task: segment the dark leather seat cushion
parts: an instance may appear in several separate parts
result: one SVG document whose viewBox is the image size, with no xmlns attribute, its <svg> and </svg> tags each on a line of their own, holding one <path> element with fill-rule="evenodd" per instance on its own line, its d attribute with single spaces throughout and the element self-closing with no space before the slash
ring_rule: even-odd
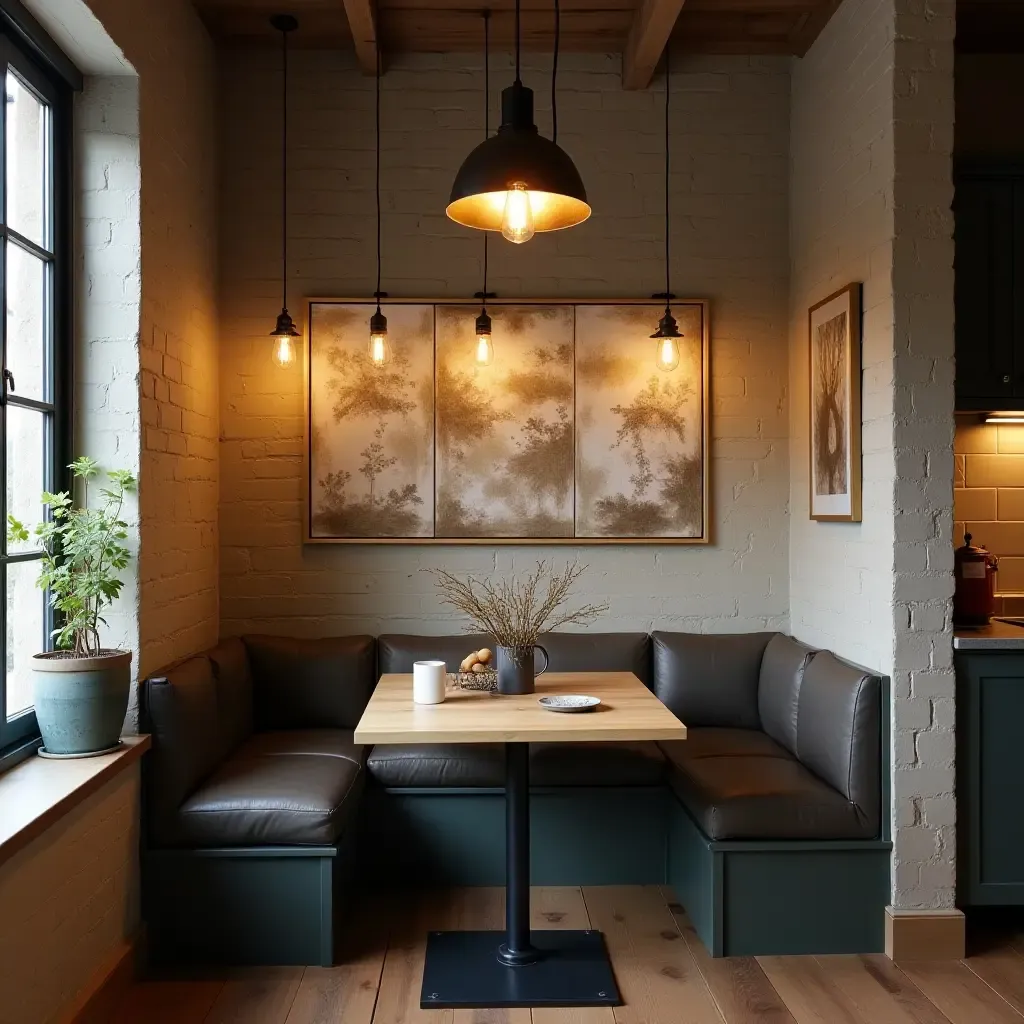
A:
<svg viewBox="0 0 1024 1024">
<path fill-rule="evenodd" d="M 686 740 L 661 742 L 659 746 L 672 763 L 684 763 L 695 758 L 732 756 L 758 756 L 787 758 L 792 756 L 785 748 L 763 732 L 758 729 L 704 727 L 690 729 Z"/>
<path fill-rule="evenodd" d="M 363 781 L 362 748 L 353 743 L 351 730 L 297 730 L 258 734 L 246 742 L 183 802 L 176 817 L 178 844 L 199 847 L 277 845 L 326 845 L 335 843 L 354 812 Z"/>
<path fill-rule="evenodd" d="M 751 749 L 745 752 L 739 745 L 730 746 L 738 737 L 701 737 L 702 729 L 692 729 L 689 736 L 695 739 L 692 755 L 686 750 L 692 739 L 662 746 L 673 762 L 668 783 L 705 834 L 713 840 L 794 839 L 865 839 L 874 836 L 874 827 L 851 801 L 813 774 L 783 748 L 765 735 L 763 740 L 745 740 Z M 715 754 L 711 748 L 718 742 L 722 752 Z M 742 730 L 714 730 L 719 733 L 734 733 Z"/>
<path fill-rule="evenodd" d="M 368 771 L 380 784 L 389 788 L 503 787 L 505 778 L 504 746 L 498 744 L 460 744 L 406 745 L 375 745 L 367 761 Z M 530 781 L 534 786 L 618 786 L 655 785 L 664 781 L 667 762 L 656 743 L 548 743 L 530 745 Z"/>
<path fill-rule="evenodd" d="M 422 787 L 501 787 L 504 783 L 505 768 L 504 747 L 500 744 L 380 744 L 373 747 L 367 761 L 367 768 L 371 776 L 382 785 L 389 788 Z"/>
</svg>

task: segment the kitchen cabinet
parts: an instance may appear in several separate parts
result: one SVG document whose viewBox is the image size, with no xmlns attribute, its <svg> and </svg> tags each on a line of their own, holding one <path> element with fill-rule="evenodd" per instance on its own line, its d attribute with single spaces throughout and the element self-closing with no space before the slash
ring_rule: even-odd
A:
<svg viewBox="0 0 1024 1024">
<path fill-rule="evenodd" d="M 962 906 L 1001 906 L 1024 905 L 1024 701 L 1024 651 L 957 652 L 955 659 L 957 679 L 957 792 L 958 902 Z"/>
<path fill-rule="evenodd" d="M 955 232 L 956 399 L 958 410 L 1024 409 L 1024 167 L 1012 169 L 964 169 L 957 176 L 954 206 Z"/>
</svg>

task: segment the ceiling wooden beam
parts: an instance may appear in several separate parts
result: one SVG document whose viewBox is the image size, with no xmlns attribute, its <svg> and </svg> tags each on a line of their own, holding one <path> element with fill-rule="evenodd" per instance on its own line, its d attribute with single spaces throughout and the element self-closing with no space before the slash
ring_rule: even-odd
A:
<svg viewBox="0 0 1024 1024">
<path fill-rule="evenodd" d="M 343 0 L 359 65 L 365 74 L 375 75 L 377 66 L 377 27 L 374 0 Z"/>
<path fill-rule="evenodd" d="M 641 6 L 635 11 L 622 56 L 622 79 L 624 89 L 644 89 L 649 85 L 682 8 L 684 0 L 642 0 Z"/>
</svg>

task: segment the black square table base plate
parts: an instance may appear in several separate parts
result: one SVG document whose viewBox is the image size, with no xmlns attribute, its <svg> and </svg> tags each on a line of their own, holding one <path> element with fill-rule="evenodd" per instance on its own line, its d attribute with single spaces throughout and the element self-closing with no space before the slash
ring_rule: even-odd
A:
<svg viewBox="0 0 1024 1024">
<path fill-rule="evenodd" d="M 503 931 L 461 931 L 428 933 L 420 1008 L 475 1008 L 609 1006 L 622 1005 L 602 935 L 599 931 L 544 930 L 531 932 L 531 942 L 546 955 L 537 962 L 528 966 L 508 967 L 497 959 L 498 948 L 506 939 Z"/>
</svg>

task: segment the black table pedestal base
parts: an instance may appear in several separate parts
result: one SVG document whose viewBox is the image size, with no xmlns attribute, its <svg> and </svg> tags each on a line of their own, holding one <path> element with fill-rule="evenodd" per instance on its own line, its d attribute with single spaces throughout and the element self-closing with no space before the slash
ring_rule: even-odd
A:
<svg viewBox="0 0 1024 1024">
<path fill-rule="evenodd" d="M 516 967 L 507 966 L 498 959 L 498 949 L 506 940 L 506 933 L 501 931 L 432 932 L 428 934 L 420 1006 L 424 1009 L 442 1008 L 612 1006 L 622 1005 L 601 932 L 596 931 L 544 930 L 530 933 L 531 944 L 543 955 L 535 963 Z"/>
</svg>

